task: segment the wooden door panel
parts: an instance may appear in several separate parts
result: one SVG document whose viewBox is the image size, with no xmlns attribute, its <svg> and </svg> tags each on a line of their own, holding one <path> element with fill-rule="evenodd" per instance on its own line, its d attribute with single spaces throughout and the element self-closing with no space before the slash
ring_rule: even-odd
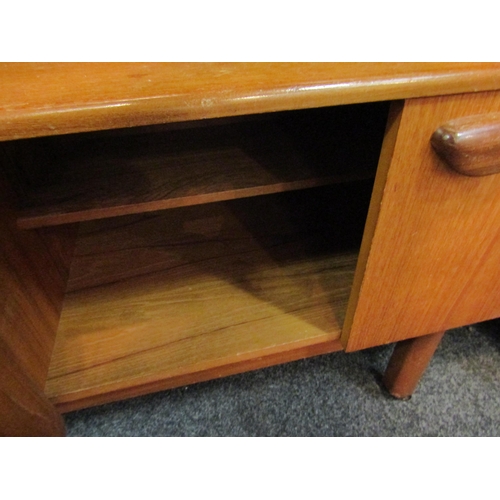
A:
<svg viewBox="0 0 500 500">
<path fill-rule="evenodd" d="M 398 127 L 395 139 L 388 145 L 393 151 L 383 153 L 369 215 L 366 234 L 373 233 L 371 244 L 365 241 L 366 257 L 357 270 L 359 294 L 354 294 L 350 305 L 351 317 L 345 324 L 343 341 L 347 351 L 351 351 L 419 336 L 500 316 L 500 175 L 468 177 L 451 170 L 437 155 L 431 147 L 430 138 L 437 128 L 452 119 L 500 111 L 500 92 L 481 93 L 407 100 L 395 123 Z"/>
</svg>

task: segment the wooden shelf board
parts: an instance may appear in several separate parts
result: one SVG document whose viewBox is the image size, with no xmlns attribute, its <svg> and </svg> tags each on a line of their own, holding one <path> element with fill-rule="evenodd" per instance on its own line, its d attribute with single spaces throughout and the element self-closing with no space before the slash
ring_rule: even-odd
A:
<svg viewBox="0 0 500 500">
<path fill-rule="evenodd" d="M 325 238 L 324 226 L 320 232 L 302 208 L 303 192 L 178 209 L 161 213 L 82 223 L 46 387 L 46 394 L 62 411 L 66 411 L 267 365 L 340 349 L 339 337 L 358 254 L 351 250 L 332 251 L 336 237 Z"/>
<path fill-rule="evenodd" d="M 367 113 L 361 105 L 353 111 L 344 109 L 320 110 L 315 113 L 285 113 L 269 115 L 258 121 L 252 119 L 206 126 L 206 122 L 189 130 L 139 129 L 135 135 L 126 130 L 120 134 L 108 132 L 32 140 L 23 144 L 32 148 L 27 154 L 25 146 L 12 153 L 14 174 L 20 202 L 19 226 L 25 229 L 76 222 L 274 193 L 374 177 L 386 110 L 383 104 L 371 104 L 376 113 Z M 355 130 L 359 138 L 354 146 L 346 139 Z"/>
</svg>

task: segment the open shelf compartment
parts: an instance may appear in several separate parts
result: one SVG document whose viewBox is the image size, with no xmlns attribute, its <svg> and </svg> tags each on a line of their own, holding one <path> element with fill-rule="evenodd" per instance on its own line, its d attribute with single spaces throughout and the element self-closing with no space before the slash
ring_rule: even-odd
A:
<svg viewBox="0 0 500 500">
<path fill-rule="evenodd" d="M 62 412 L 341 349 L 340 336 L 352 284 L 388 110 L 386 102 L 217 120 L 14 141 L 3 145 L 7 158 L 6 173 L 17 196 L 19 207 L 18 225 L 26 229 L 78 222 L 79 230 L 56 341 L 46 384 L 46 394 Z"/>
<path fill-rule="evenodd" d="M 387 108 L 386 102 L 278 113 L 176 124 L 13 141 L 3 145 L 10 159 L 8 173 L 19 202 L 18 226 L 25 229 L 84 221 L 307 188 L 374 177 Z"/>
<path fill-rule="evenodd" d="M 151 214 L 82 223 L 46 387 L 47 396 L 63 411 L 194 382 L 312 355 L 341 349 L 339 338 L 356 265 L 359 242 L 371 188 L 371 181 L 182 208 Z"/>
</svg>

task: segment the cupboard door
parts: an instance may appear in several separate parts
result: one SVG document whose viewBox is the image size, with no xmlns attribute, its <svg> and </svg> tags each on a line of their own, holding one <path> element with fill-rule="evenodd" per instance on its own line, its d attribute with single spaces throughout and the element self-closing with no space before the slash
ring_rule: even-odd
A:
<svg viewBox="0 0 500 500">
<path fill-rule="evenodd" d="M 394 106 L 390 125 L 384 142 L 360 258 L 342 339 L 347 352 L 401 340 L 494 318 L 500 315 L 500 175 L 468 176 L 456 172 L 445 163 L 431 146 L 431 136 L 442 125 L 462 117 L 491 114 L 500 112 L 500 92 L 481 93 L 406 100 L 403 106 Z"/>
</svg>

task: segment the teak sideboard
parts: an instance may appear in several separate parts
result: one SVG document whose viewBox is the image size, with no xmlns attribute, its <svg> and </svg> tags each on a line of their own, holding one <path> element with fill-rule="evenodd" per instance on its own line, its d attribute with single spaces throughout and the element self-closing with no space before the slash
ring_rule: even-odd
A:
<svg viewBox="0 0 500 500">
<path fill-rule="evenodd" d="M 385 382 L 394 395 L 409 395 L 445 330 L 500 316 L 500 175 L 500 63 L 8 63 L 0 65 L 0 435 L 64 435 L 63 412 L 333 351 L 353 351 L 398 341 Z"/>
</svg>

